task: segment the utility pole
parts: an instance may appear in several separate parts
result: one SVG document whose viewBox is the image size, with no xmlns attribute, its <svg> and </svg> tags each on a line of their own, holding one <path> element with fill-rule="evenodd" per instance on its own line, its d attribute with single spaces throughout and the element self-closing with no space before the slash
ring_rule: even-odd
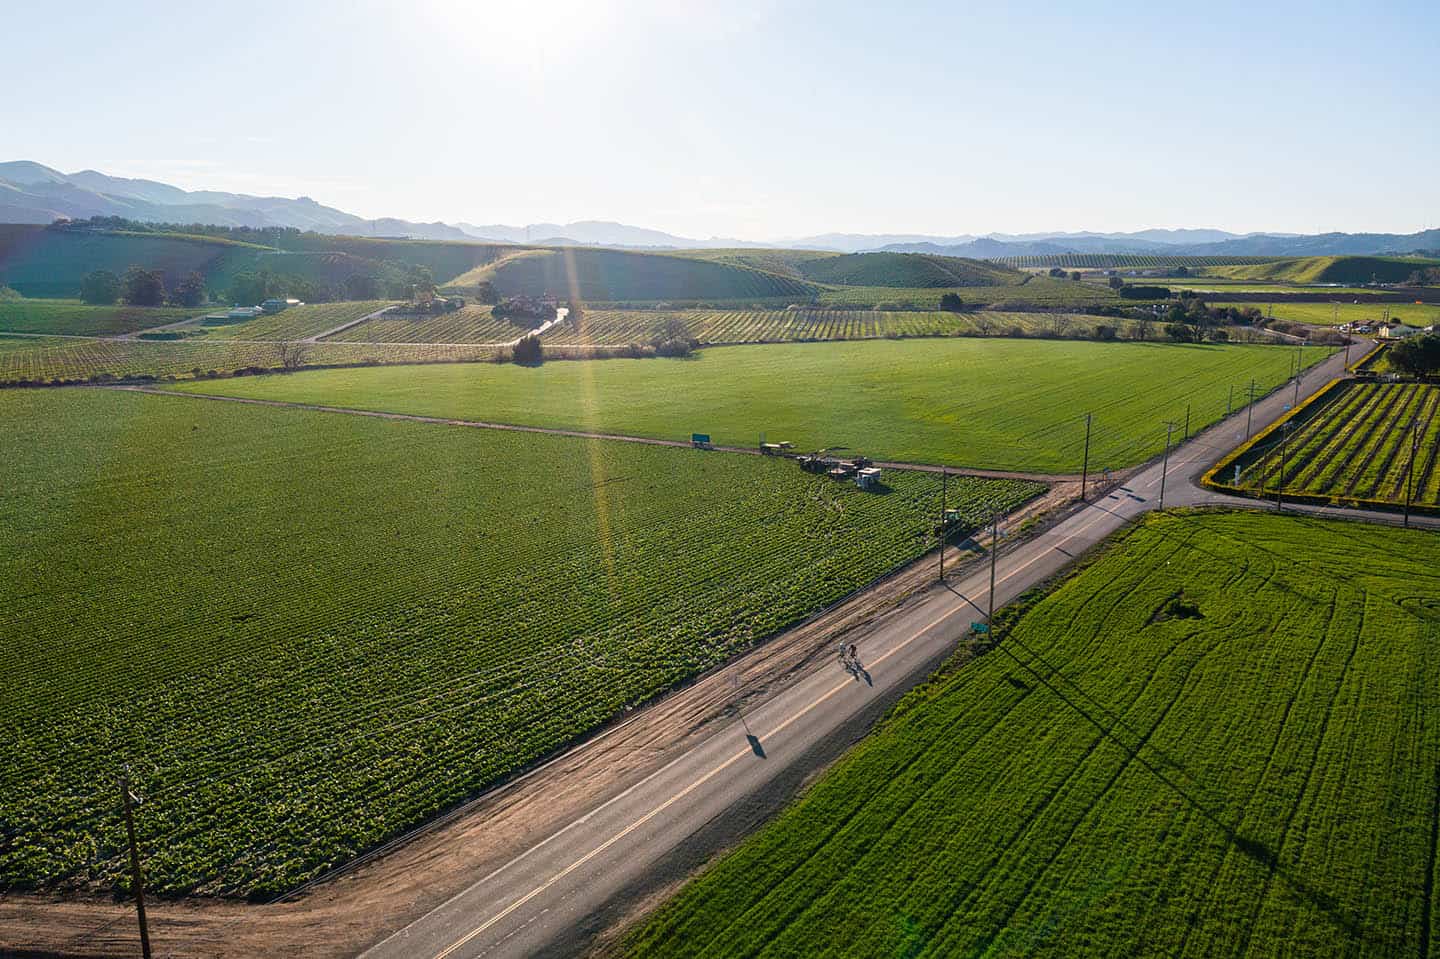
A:
<svg viewBox="0 0 1440 959">
<path fill-rule="evenodd" d="M 1190 424 L 1191 404 L 1187 403 L 1184 429 L 1185 441 L 1188 442 L 1190 435 Z"/>
<path fill-rule="evenodd" d="M 1406 470 L 1406 494 L 1404 512 L 1404 526 L 1408 529 L 1413 493 L 1413 467 L 1419 441 L 1418 430 L 1419 420 L 1417 416 L 1411 422 L 1412 442 Z"/>
<path fill-rule="evenodd" d="M 1227 409 L 1225 415 L 1227 419 L 1231 415 L 1233 406 L 1233 382 L 1229 387 L 1229 392 L 1227 398 Z"/>
<path fill-rule="evenodd" d="M 1084 452 L 1082 462 L 1082 488 L 1080 498 L 1082 502 L 1086 502 L 1086 494 L 1088 471 L 1088 453 L 1090 445 L 1092 414 L 1087 412 L 1085 419 L 1086 419 L 1086 429 L 1084 445 Z"/>
<path fill-rule="evenodd" d="M 1168 454 L 1170 449 L 1171 437 L 1176 424 L 1170 421 L 1166 421 L 1167 433 L 1164 455 L 1162 461 L 1162 479 L 1160 487 L 1158 509 L 1164 510 L 1164 498 L 1166 478 L 1168 473 Z"/>
<path fill-rule="evenodd" d="M 988 601 L 987 624 L 993 624 L 993 619 L 995 607 L 996 567 L 999 544 L 998 527 L 998 519 L 999 513 L 995 511 L 992 515 L 992 532 L 990 548 L 991 556 L 989 594 Z"/>
<path fill-rule="evenodd" d="M 946 511 L 948 484 L 948 469 L 942 465 L 942 496 L 939 521 L 939 579 L 942 583 L 944 579 L 944 554 L 947 538 L 948 528 L 946 522 Z"/>
<path fill-rule="evenodd" d="M 1287 467 L 1287 457 L 1288 439 L 1291 430 L 1292 422 L 1287 420 L 1282 426 L 1281 460 L 1279 473 L 1276 483 L 1276 508 L 1277 512 L 1281 510 L 1282 506 L 1283 489 L 1284 479 Z"/>
<path fill-rule="evenodd" d="M 1251 435 L 1251 425 L 1253 413 L 1253 407 L 1255 400 L 1256 383 L 1253 378 L 1248 391 L 1249 397 L 1249 402 L 1247 406 L 1247 413 L 1246 436 L 1247 440 Z"/>
<path fill-rule="evenodd" d="M 131 866 L 143 959 L 151 959 L 151 949 L 144 903 L 143 878 L 133 819 L 132 804 L 134 798 L 131 792 L 127 767 L 121 774 L 120 783 Z"/>
<path fill-rule="evenodd" d="M 1294 400 L 1291 407 L 1299 406 L 1299 394 L 1302 375 L 1302 357 L 1301 352 L 1303 347 L 1304 341 L 1297 346 L 1296 365 L 1296 373 L 1294 391 Z"/>
</svg>

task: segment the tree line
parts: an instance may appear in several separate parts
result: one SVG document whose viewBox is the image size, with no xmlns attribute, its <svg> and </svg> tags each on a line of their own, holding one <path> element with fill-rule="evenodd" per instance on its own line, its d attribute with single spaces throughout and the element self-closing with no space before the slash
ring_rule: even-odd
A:
<svg viewBox="0 0 1440 959">
<path fill-rule="evenodd" d="M 205 277 L 196 270 L 187 274 L 171 289 L 167 289 L 165 271 L 133 266 L 121 276 L 109 270 L 96 270 L 82 278 L 80 291 L 82 302 L 97 305 L 111 305 L 121 302 L 134 306 L 175 306 L 194 309 L 216 300 L 243 306 L 257 305 L 270 298 L 294 298 L 309 303 L 412 298 L 420 293 L 433 293 L 436 287 L 430 268 L 400 261 L 382 261 L 378 270 L 370 273 L 353 273 L 335 281 L 259 269 L 235 274 L 223 292 L 208 290 Z M 475 294 L 480 303 L 496 303 L 500 299 L 489 282 L 478 283 Z"/>
</svg>

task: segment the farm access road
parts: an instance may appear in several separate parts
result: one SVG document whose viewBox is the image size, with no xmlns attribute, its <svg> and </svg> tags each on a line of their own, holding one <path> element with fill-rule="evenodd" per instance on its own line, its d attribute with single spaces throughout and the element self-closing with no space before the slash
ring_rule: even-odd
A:
<svg viewBox="0 0 1440 959">
<path fill-rule="evenodd" d="M 510 785 L 496 789 L 412 838 L 284 902 L 263 906 L 210 902 L 152 903 L 151 916 L 156 955 L 260 955 L 474 956 L 567 955 L 590 949 L 685 878 L 693 869 L 785 805 L 805 782 L 867 732 L 873 720 L 957 648 L 957 642 L 988 607 L 988 566 L 981 557 L 939 584 L 907 594 L 887 581 L 627 718 Z M 1155 462 L 1133 472 L 1129 480 L 998 555 L 996 607 L 1061 571 L 1101 539 L 1157 506 L 1161 465 Z M 125 905 L 16 897 L 0 901 L 0 942 L 46 955 L 134 954 L 134 916 Z M 1204 492 L 1192 482 L 1231 445 L 1243 411 L 1171 452 L 1165 505 L 1266 505 Z M 1255 405 L 1256 428 L 1279 416 L 1291 391 L 1285 388 Z M 864 669 L 852 675 L 836 662 L 835 644 L 855 642 Z M 1339 353 L 1305 377 L 1311 391 L 1342 372 Z M 933 555 L 902 573 L 912 588 L 934 578 Z"/>
</svg>

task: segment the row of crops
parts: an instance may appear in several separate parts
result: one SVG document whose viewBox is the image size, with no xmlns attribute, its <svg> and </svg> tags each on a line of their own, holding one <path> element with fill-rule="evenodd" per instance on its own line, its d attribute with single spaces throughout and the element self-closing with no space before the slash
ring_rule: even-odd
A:
<svg viewBox="0 0 1440 959">
<path fill-rule="evenodd" d="M 1243 265 L 1273 262 L 1282 258 L 1271 256 L 1210 256 L 1070 253 L 1071 254 L 1028 255 L 996 258 L 996 262 L 1019 268 L 1050 268 L 1057 267 L 1071 269 L 1204 267 L 1230 265 Z"/>
<path fill-rule="evenodd" d="M 1281 431 L 1272 432 L 1263 446 L 1251 452 L 1249 465 L 1242 468 L 1239 486 L 1257 491 L 1283 490 L 1344 500 L 1403 503 L 1409 483 L 1415 503 L 1440 507 L 1440 471 L 1435 468 L 1440 439 L 1440 387 L 1424 384 L 1353 383 L 1345 385 L 1327 404 L 1291 432 L 1287 441 Z"/>
<path fill-rule="evenodd" d="M 527 328 L 493 316 L 490 306 L 470 305 L 454 312 L 430 316 L 386 314 L 351 327 L 327 338 L 327 342 L 377 342 L 390 343 L 413 342 L 440 343 L 507 343 L 525 333 Z"/>
<path fill-rule="evenodd" d="M 0 383 L 43 383 L 135 377 L 183 377 L 214 373 L 224 374 L 247 368 L 273 369 L 282 366 L 277 346 L 266 342 L 193 339 L 169 341 L 45 338 L 0 338 Z M 493 356 L 492 347 L 413 344 L 374 346 L 321 342 L 305 346 L 307 365 L 331 365 L 448 362 L 482 360 Z"/>
<path fill-rule="evenodd" d="M 941 484 L 935 475 L 887 471 L 888 493 L 878 496 L 799 471 L 790 461 L 241 405 L 114 391 L 8 391 L 0 393 L 0 433 L 11 467 L 0 509 L 0 631 L 8 639 L 0 655 L 0 887 L 124 886 L 124 838 L 113 798 L 116 771 L 128 762 L 145 799 L 138 822 L 152 886 L 165 893 L 262 894 L 293 887 L 506 776 L 676 682 L 705 669 L 910 559 L 928 548 Z M 951 478 L 950 497 L 972 525 L 1041 491 L 1039 483 Z M 494 463 L 525 483 L 495 483 Z"/>
<path fill-rule="evenodd" d="M 1440 594 L 1440 542 L 1430 533 L 1244 512 L 1154 515 L 1018 619 L 994 650 L 910 694 L 887 721 L 770 824 L 706 870 L 632 936 L 623 952 L 635 957 L 734 956 L 1290 956 L 1425 955 L 1434 937 L 1435 777 L 1440 751 L 1433 720 L 1440 705 L 1435 597 Z"/>
<path fill-rule="evenodd" d="M 974 313 L 800 309 L 775 311 L 755 310 L 622 311 L 608 310 L 586 312 L 578 325 L 563 324 L 546 333 L 545 341 L 570 344 L 618 345 L 649 342 L 671 322 L 677 320 L 702 344 L 766 343 L 821 340 L 848 340 L 873 338 L 1021 333 L 1029 335 L 1052 330 L 1062 335 L 1093 328 L 1097 318 L 1069 315 L 997 312 Z M 1112 325 L 1127 326 L 1126 321 L 1109 321 Z"/>
<path fill-rule="evenodd" d="M 385 307 L 387 301 L 348 301 L 322 304 L 308 304 L 291 308 L 275 314 L 262 316 L 244 323 L 204 326 L 207 337 L 264 340 L 297 340 L 315 336 Z"/>
<path fill-rule="evenodd" d="M 936 312 L 891 312 L 802 309 L 773 311 L 601 311 L 587 312 L 577 325 L 563 325 L 548 332 L 546 338 L 554 341 L 611 345 L 649 342 L 669 321 L 677 319 L 703 344 L 776 342 L 953 334 L 969 326 L 960 314 Z"/>
</svg>

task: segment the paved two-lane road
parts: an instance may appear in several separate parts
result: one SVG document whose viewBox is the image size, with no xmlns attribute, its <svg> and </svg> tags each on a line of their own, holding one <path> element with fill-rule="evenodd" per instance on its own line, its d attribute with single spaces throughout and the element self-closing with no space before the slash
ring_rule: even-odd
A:
<svg viewBox="0 0 1440 959">
<path fill-rule="evenodd" d="M 919 681 L 989 607 L 989 568 L 980 563 L 973 571 L 873 624 L 858 641 L 864 674 L 852 675 L 834 658 L 803 674 L 681 756 L 536 844 L 369 950 L 370 959 L 393 957 L 513 957 L 572 952 L 583 946 L 597 915 L 613 915 L 627 891 L 646 887 L 646 878 L 675 851 L 743 803 L 794 784 L 785 774 L 837 740 L 850 741 L 875 713 L 877 703 L 888 703 Z M 997 608 L 1054 575 L 1110 534 L 1158 505 L 1163 465 L 1155 463 L 1037 536 L 999 554 L 995 593 Z M 1243 411 L 1170 452 L 1165 506 L 1213 504 L 1258 505 L 1201 490 L 1193 481 L 1244 433 Z M 1282 414 L 1295 394 L 1287 387 L 1257 403 L 1252 414 L 1256 430 Z M 1305 396 L 1344 371 L 1341 353 L 1307 373 L 1299 394 Z M 1314 513 L 1344 512 L 1309 508 Z"/>
</svg>

